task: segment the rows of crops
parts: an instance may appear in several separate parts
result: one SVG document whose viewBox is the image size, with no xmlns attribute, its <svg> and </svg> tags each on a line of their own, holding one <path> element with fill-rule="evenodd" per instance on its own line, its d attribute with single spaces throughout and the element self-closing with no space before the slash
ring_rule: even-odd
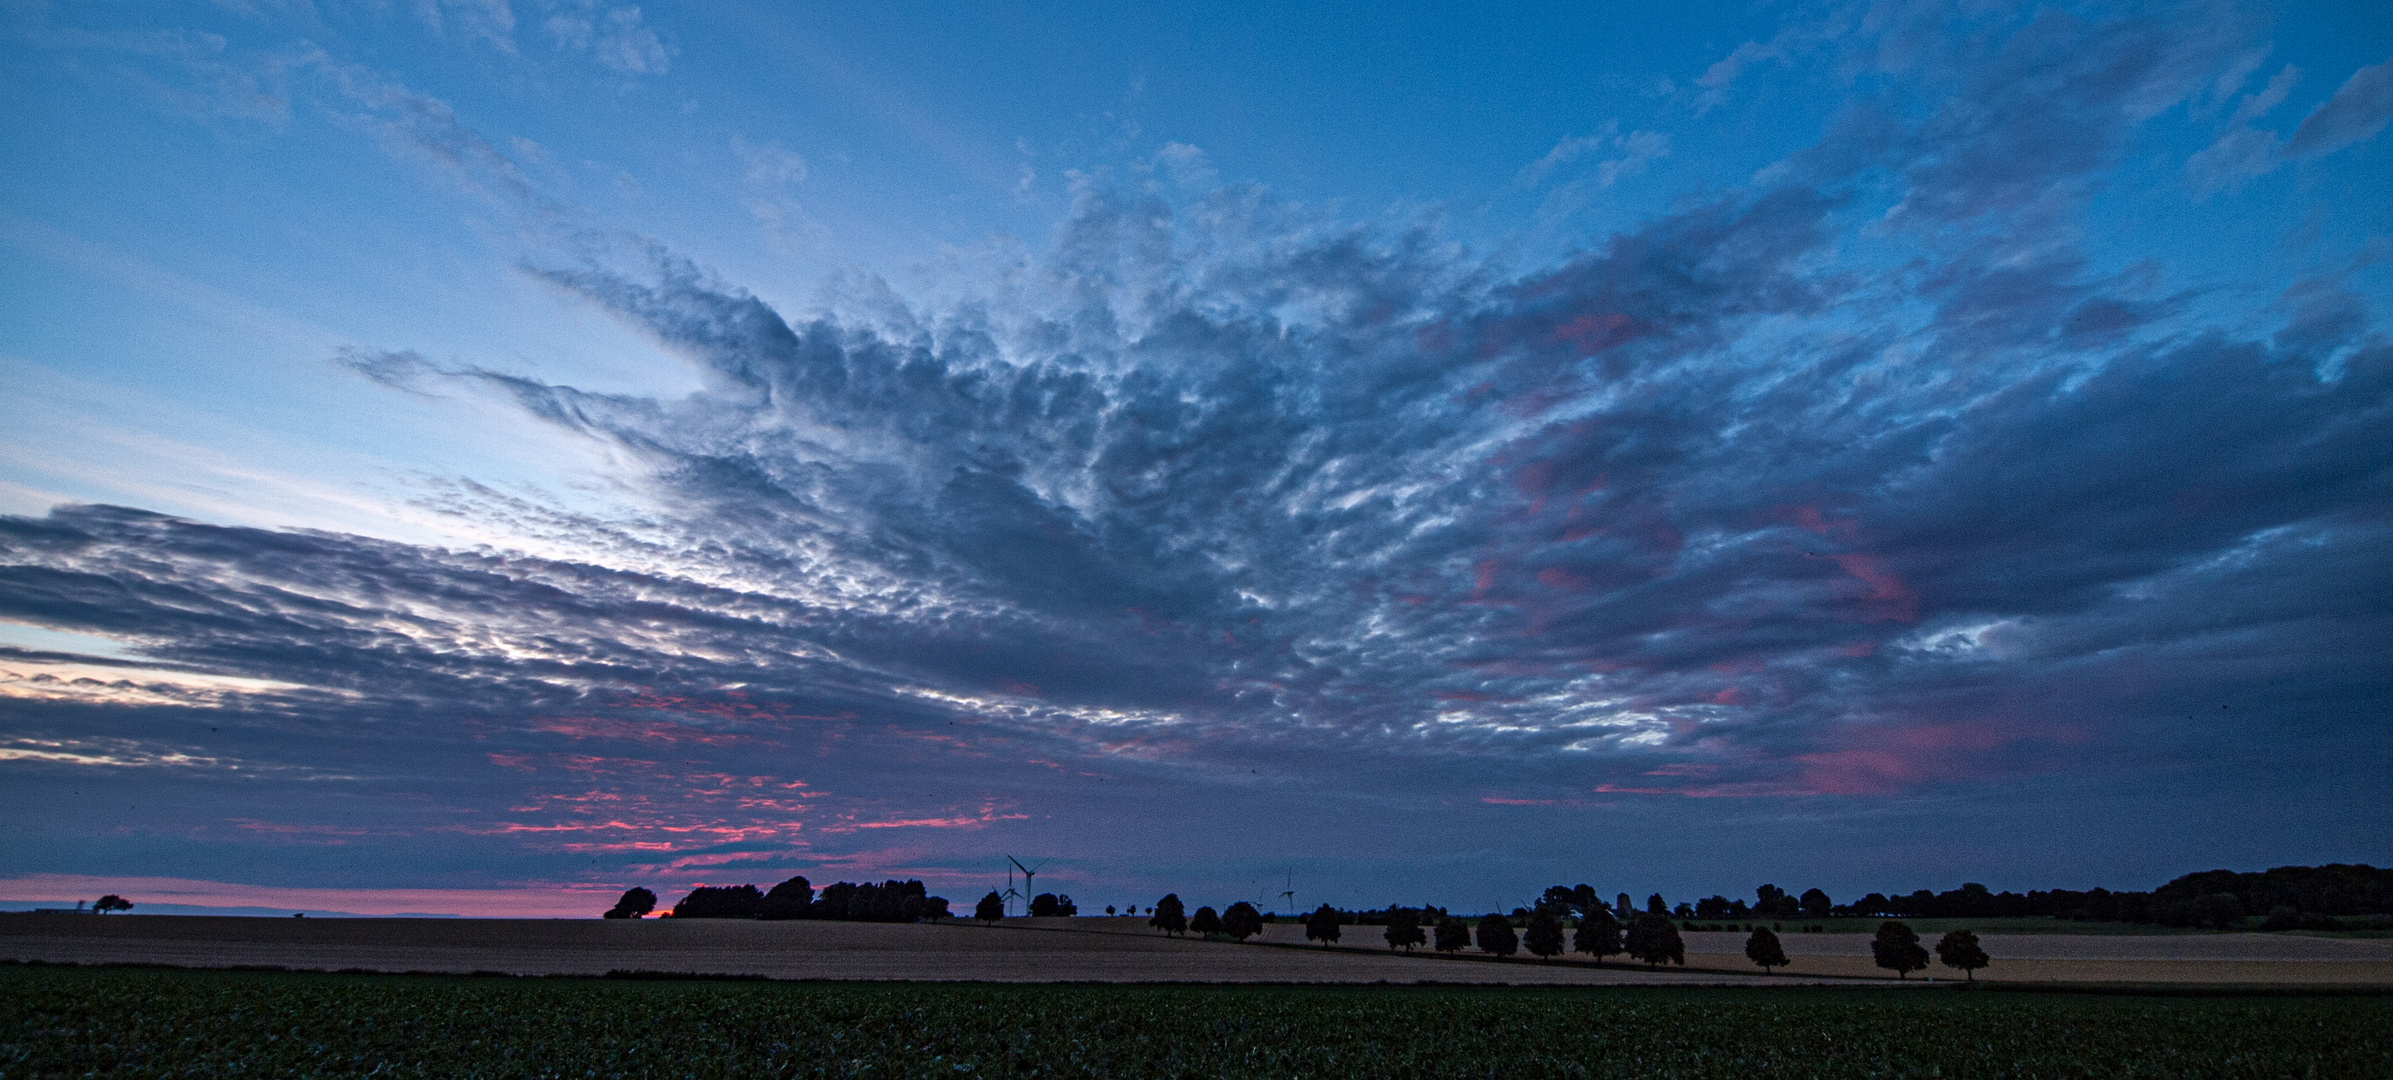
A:
<svg viewBox="0 0 2393 1080">
<path fill-rule="evenodd" d="M 1396 987 L 987 986 L 526 979 L 27 967 L 0 967 L 0 1076 L 793 1077 L 1737 1077 L 2349 1077 L 2393 1075 L 2393 1001 L 2383 997 L 2141 997 L 1916 990 L 1527 989 Z"/>
</svg>

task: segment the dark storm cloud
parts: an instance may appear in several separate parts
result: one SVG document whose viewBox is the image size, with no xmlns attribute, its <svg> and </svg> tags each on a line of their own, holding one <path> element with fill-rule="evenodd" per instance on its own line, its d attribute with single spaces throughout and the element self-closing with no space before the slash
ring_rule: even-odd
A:
<svg viewBox="0 0 2393 1080">
<path fill-rule="evenodd" d="M 704 390 L 672 400 L 602 393 L 368 349 L 350 366 L 394 388 L 488 393 L 629 454 L 654 512 L 644 520 L 583 519 L 459 485 L 441 508 L 503 519 L 573 555 L 442 551 L 329 534 L 226 529 L 95 506 L 0 522 L 0 617 L 129 639 L 161 669 L 277 683 L 192 707 L 243 709 L 287 740 L 391 730 L 389 771 L 434 777 L 461 754 L 526 780 L 491 779 L 477 822 L 660 845 L 669 857 L 772 861 L 794 835 L 755 823 L 794 816 L 813 835 L 1010 820 L 1030 775 L 1134 776 L 1191 804 L 1267 773 L 1361 805 L 1407 796 L 1573 805 L 1593 797 L 1875 795 L 2057 774 L 2139 790 L 2156 770 L 2235 760 L 2259 779 L 2378 753 L 2387 674 L 2393 353 L 2365 299 L 2331 274 L 2301 282 L 2232 329 L 2143 269 L 2098 270 L 2065 222 L 2136 125 L 2204 87 L 2233 54 L 2231 28 L 2043 15 L 1970 34 L 1888 32 L 1875 72 L 1969 71 L 1960 83 L 1889 81 L 1787 165 L 1525 275 L 1500 272 L 1420 229 L 1359 228 L 1235 187 L 1175 204 L 1133 179 L 1087 181 L 1048 259 L 913 306 L 870 284 L 833 310 L 796 317 L 654 245 L 553 256 L 536 274 L 649 334 L 702 373 Z M 57 740 L 79 707 L 52 702 L 20 734 Z M 824 792 L 766 789 L 833 757 Z M 926 785 L 999 796 L 875 798 Z M 308 756 L 260 734 L 258 759 Z"/>
</svg>

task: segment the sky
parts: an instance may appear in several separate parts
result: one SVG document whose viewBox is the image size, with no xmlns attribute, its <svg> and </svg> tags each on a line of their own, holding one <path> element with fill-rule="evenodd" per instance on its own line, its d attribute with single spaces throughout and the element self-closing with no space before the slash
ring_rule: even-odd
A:
<svg viewBox="0 0 2393 1080">
<path fill-rule="evenodd" d="M 966 907 L 1022 859 L 1085 911 L 1157 899 L 1511 908 L 1556 882 L 1677 900 L 1782 889 L 2147 888 L 2196 870 L 2393 859 L 2393 12 L 2381 3 L 1466 5 L 663 4 L 589 0 L 232 0 L 190 4 L 8 1 L 0 16 L 0 907 L 124 895 L 149 910 L 595 916 L 625 887 L 915 878 Z"/>
</svg>

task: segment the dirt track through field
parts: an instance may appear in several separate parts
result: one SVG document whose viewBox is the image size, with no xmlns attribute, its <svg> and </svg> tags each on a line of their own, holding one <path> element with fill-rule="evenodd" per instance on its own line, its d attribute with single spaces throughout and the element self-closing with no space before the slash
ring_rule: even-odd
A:
<svg viewBox="0 0 2393 1080">
<path fill-rule="evenodd" d="M 377 919 L 282 919 L 181 916 L 0 915 L 0 958 L 83 963 L 154 963 L 196 967 L 277 966 L 297 969 L 598 974 L 617 969 L 756 975 L 793 979 L 1024 982 L 1156 982 L 1624 984 L 1766 984 L 1884 978 L 1869 960 L 1868 938 L 1849 935 L 1783 935 L 1793 966 L 1762 977 L 1743 959 L 1741 934 L 1687 933 L 1688 969 L 1646 970 L 1615 959 L 1600 968 L 1582 960 L 1484 959 L 1394 954 L 1379 946 L 1378 927 L 1347 927 L 1338 949 L 1302 946 L 1300 927 L 1275 924 L 1264 939 L 1295 948 L 1167 938 L 1130 919 L 1017 919 L 992 927 L 969 923 L 906 925 L 827 922 Z M 2005 981 L 2393 985 L 2393 943 L 2252 935 L 2145 937 L 2009 935 L 1982 939 L 1995 963 L 1977 977 Z M 1948 980 L 1959 973 L 1938 967 L 1912 977 Z"/>
</svg>

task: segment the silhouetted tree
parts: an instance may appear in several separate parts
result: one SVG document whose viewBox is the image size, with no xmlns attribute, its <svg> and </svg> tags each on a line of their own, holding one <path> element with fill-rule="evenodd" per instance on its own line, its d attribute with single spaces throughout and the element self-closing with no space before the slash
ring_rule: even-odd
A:
<svg viewBox="0 0 2393 1080">
<path fill-rule="evenodd" d="M 1918 935 L 1904 923 L 1896 920 L 1886 920 L 1879 928 L 1872 942 L 1872 953 L 1877 966 L 1898 972 L 1898 977 L 1907 978 L 1908 971 L 1924 969 L 1928 962 L 1928 951 L 1920 945 Z"/>
<path fill-rule="evenodd" d="M 922 901 L 920 917 L 935 920 L 951 917 L 950 903 L 945 897 L 925 896 Z"/>
<path fill-rule="evenodd" d="M 1519 947 L 1518 935 L 1505 915 L 1490 913 L 1481 919 L 1477 928 L 1477 945 L 1480 950 L 1501 957 L 1507 957 L 1517 952 Z"/>
<path fill-rule="evenodd" d="M 699 886 L 675 905 L 671 914 L 676 918 L 752 919 L 758 915 L 764 897 L 752 884 L 734 886 Z"/>
<path fill-rule="evenodd" d="M 1528 952 L 1546 962 L 1564 951 L 1564 927 L 1554 909 L 1541 905 L 1528 919 L 1522 937 L 1522 944 Z"/>
<path fill-rule="evenodd" d="M 1190 918 L 1188 924 L 1188 929 L 1201 935 L 1221 933 L 1222 929 L 1222 922 L 1217 912 L 1209 906 L 1200 906 Z"/>
<path fill-rule="evenodd" d="M 991 891 L 978 902 L 975 909 L 975 918 L 988 923 L 993 923 L 1005 917 L 1005 903 L 1003 897 L 995 891 Z"/>
<path fill-rule="evenodd" d="M 1790 963 L 1776 934 L 1767 927 L 1756 927 L 1745 946 L 1745 954 L 1750 961 L 1762 967 L 1766 974 L 1775 966 L 1786 966 Z"/>
<path fill-rule="evenodd" d="M 1832 914 L 1833 903 L 1828 894 L 1817 888 L 1810 888 L 1803 893 L 1799 902 L 1800 915 L 1804 918 L 1827 918 Z"/>
<path fill-rule="evenodd" d="M 1441 953 L 1453 953 L 1469 946 L 1471 936 L 1468 924 L 1460 918 L 1449 915 L 1442 918 L 1436 926 L 1434 948 Z"/>
<path fill-rule="evenodd" d="M 1033 899 L 1029 913 L 1034 917 L 1064 917 L 1076 914 L 1076 907 L 1072 905 L 1068 896 L 1060 896 L 1050 893 L 1042 893 Z"/>
<path fill-rule="evenodd" d="M 1537 906 L 1553 908 L 1566 914 L 1578 908 L 1578 889 L 1561 885 L 1554 885 L 1548 887 L 1540 897 Z"/>
<path fill-rule="evenodd" d="M 2221 892 L 2202 896 L 2193 901 L 2190 909 L 2193 926 L 2211 926 L 2223 933 L 2239 924 L 2245 913 L 2241 902 L 2234 894 Z"/>
<path fill-rule="evenodd" d="M 1587 915 L 1581 921 L 1573 937 L 1573 951 L 1592 955 L 1599 965 L 1603 958 L 1623 951 L 1619 924 L 1610 911 L 1600 906 L 1589 908 Z"/>
<path fill-rule="evenodd" d="M 1650 895 L 1646 903 L 1645 911 L 1650 914 L 1664 916 L 1669 915 L 1669 908 L 1663 896 L 1658 893 Z"/>
<path fill-rule="evenodd" d="M 93 902 L 92 909 L 95 913 L 104 914 L 114 911 L 131 910 L 133 903 L 116 894 L 106 894 Z"/>
<path fill-rule="evenodd" d="M 1944 935 L 1935 949 L 1939 961 L 1948 967 L 1963 970 L 1969 981 L 1974 981 L 1974 971 L 1989 966 L 1990 958 L 1980 945 L 1976 935 L 1967 929 L 1956 929 Z"/>
<path fill-rule="evenodd" d="M 1221 931 L 1240 941 L 1260 933 L 1264 926 L 1260 912 L 1251 903 L 1240 901 L 1229 906 L 1221 915 Z"/>
<path fill-rule="evenodd" d="M 1184 934 L 1187 928 L 1187 920 L 1183 903 L 1175 893 L 1166 895 L 1154 905 L 1153 914 L 1149 921 L 1150 926 L 1175 936 Z"/>
<path fill-rule="evenodd" d="M 1399 907 L 1390 911 L 1388 924 L 1382 936 L 1392 951 L 1400 947 L 1410 952 L 1415 946 L 1426 943 L 1427 936 L 1420 924 L 1419 914 L 1412 909 Z"/>
<path fill-rule="evenodd" d="M 613 907 L 601 917 L 608 919 L 638 919 L 652 912 L 657 905 L 657 896 L 645 887 L 635 887 L 626 891 Z"/>
<path fill-rule="evenodd" d="M 1677 928 L 1667 916 L 1650 912 L 1638 915 L 1630 924 L 1625 935 L 1625 949 L 1630 957 L 1654 967 L 1666 962 L 1684 965 L 1684 944 Z"/>
<path fill-rule="evenodd" d="M 775 886 L 765 894 L 759 917 L 771 920 L 797 919 L 810 917 L 814 890 L 805 876 L 795 876 Z"/>
<path fill-rule="evenodd" d="M 1307 940 L 1319 940 L 1325 949 L 1340 939 L 1341 933 L 1339 912 L 1328 904 L 1324 903 L 1303 920 Z"/>
</svg>

